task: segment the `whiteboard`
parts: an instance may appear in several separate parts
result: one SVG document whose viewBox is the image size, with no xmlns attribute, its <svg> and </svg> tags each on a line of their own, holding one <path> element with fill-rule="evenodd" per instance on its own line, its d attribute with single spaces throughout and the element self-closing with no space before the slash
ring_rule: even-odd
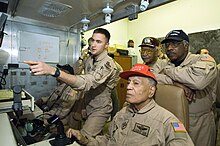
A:
<svg viewBox="0 0 220 146">
<path fill-rule="evenodd" d="M 26 60 L 43 61 L 43 62 L 58 63 L 59 61 L 59 37 L 46 35 L 28 32 L 19 31 L 19 44 L 18 61 L 22 62 L 22 61 Z"/>
</svg>

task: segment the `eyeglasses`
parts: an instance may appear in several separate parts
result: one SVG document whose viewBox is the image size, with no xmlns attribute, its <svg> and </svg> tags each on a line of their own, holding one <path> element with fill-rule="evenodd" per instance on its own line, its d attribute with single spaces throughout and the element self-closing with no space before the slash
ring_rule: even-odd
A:
<svg viewBox="0 0 220 146">
<path fill-rule="evenodd" d="M 182 43 L 182 41 L 173 41 L 171 42 L 165 43 L 165 48 L 168 48 L 170 46 L 173 48 L 179 47 Z"/>
<path fill-rule="evenodd" d="M 146 53 L 147 54 L 153 54 L 154 53 L 154 49 L 141 49 L 140 52 L 142 54 Z"/>
</svg>

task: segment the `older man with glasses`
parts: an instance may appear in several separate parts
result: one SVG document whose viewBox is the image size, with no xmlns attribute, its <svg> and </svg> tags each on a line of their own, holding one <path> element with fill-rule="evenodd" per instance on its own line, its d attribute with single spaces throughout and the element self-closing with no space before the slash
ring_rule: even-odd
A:
<svg viewBox="0 0 220 146">
<path fill-rule="evenodd" d="M 167 84 L 173 84 L 182 87 L 184 90 L 189 102 L 189 123 L 190 121 L 189 129 L 189 133 L 193 141 L 196 146 L 214 146 L 215 144 L 216 131 L 214 118 L 212 108 L 213 103 L 215 102 L 215 98 L 213 97 L 214 89 L 215 84 L 217 75 L 217 70 L 215 60 L 211 56 L 207 55 L 201 55 L 191 54 L 189 51 L 189 38 L 187 34 L 182 30 L 173 30 L 167 34 L 165 38 L 161 43 L 165 45 L 165 50 L 167 55 L 170 60 L 166 65 L 162 67 L 163 69 L 160 74 L 156 74 L 157 79 L 158 83 Z"/>
<path fill-rule="evenodd" d="M 144 64 L 149 66 L 152 72 L 157 73 L 158 73 L 163 69 L 160 67 L 167 63 L 167 60 L 165 59 L 161 59 L 157 56 L 159 56 L 159 50 L 161 49 L 161 45 L 159 40 L 153 37 L 145 37 L 142 41 L 141 45 L 138 46 L 141 47 L 140 51 L 141 57 L 144 63 Z"/>
</svg>

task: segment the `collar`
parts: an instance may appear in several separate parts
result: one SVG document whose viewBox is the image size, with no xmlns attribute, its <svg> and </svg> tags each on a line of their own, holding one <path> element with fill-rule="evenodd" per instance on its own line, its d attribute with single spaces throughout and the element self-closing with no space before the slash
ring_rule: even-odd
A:
<svg viewBox="0 0 220 146">
<path fill-rule="evenodd" d="M 102 53 L 97 56 L 94 57 L 96 61 L 99 61 L 104 59 L 108 54 L 107 55 L 107 50 L 104 50 Z M 93 56 L 92 57 L 93 59 Z"/>
<path fill-rule="evenodd" d="M 143 114 L 148 112 L 156 106 L 156 103 L 153 98 L 150 102 L 141 109 L 138 111 L 131 103 L 129 106 L 129 112 L 139 114 Z"/>
<path fill-rule="evenodd" d="M 192 53 L 190 52 L 189 51 L 187 55 L 181 64 L 178 66 L 184 66 L 190 63 L 191 61 L 191 59 L 188 59 L 192 57 Z M 169 60 L 169 64 L 172 64 L 174 63 L 171 63 Z"/>
<path fill-rule="evenodd" d="M 145 63 L 145 65 L 149 66 L 151 68 L 157 63 L 155 62 L 159 62 L 157 61 L 161 59 L 157 58 L 155 61 L 150 64 Z"/>
</svg>

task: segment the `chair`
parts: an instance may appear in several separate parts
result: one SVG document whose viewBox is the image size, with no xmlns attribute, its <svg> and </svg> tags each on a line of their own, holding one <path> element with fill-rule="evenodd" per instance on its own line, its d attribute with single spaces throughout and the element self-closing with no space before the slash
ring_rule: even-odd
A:
<svg viewBox="0 0 220 146">
<path fill-rule="evenodd" d="M 157 87 L 157 91 L 155 97 L 155 99 L 156 103 L 169 111 L 175 115 L 184 125 L 187 131 L 188 131 L 189 127 L 189 109 L 188 102 L 185 96 L 184 91 L 182 88 L 176 86 L 170 85 L 162 85 L 158 84 Z"/>
</svg>

